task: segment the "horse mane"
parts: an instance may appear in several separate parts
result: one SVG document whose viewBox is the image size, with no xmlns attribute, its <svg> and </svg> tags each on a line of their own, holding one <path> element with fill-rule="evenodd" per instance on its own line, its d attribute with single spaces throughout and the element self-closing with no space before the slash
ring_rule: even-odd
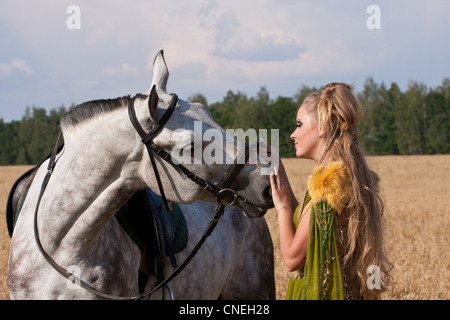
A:
<svg viewBox="0 0 450 320">
<path fill-rule="evenodd" d="M 71 110 L 64 115 L 61 121 L 61 127 L 70 126 L 74 127 L 81 123 L 85 122 L 87 120 L 115 110 L 124 107 L 126 107 L 130 96 L 126 96 L 113 99 L 102 99 L 85 102 L 76 106 Z M 147 98 L 147 95 L 138 95 L 138 98 Z"/>
</svg>

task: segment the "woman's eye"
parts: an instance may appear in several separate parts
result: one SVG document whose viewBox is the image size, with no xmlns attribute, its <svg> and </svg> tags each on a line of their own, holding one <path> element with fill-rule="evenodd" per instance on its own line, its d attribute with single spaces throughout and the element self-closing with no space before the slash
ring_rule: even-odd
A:
<svg viewBox="0 0 450 320">
<path fill-rule="evenodd" d="M 303 123 L 299 121 L 297 121 L 296 127 L 299 128 L 301 127 Z"/>
</svg>

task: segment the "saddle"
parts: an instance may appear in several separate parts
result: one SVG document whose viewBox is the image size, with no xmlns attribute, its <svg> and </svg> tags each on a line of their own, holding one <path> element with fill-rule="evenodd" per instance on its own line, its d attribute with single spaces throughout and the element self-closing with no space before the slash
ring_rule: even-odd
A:
<svg viewBox="0 0 450 320">
<path fill-rule="evenodd" d="M 161 198 L 150 189 L 146 188 L 135 193 L 116 213 L 115 217 L 119 224 L 138 247 L 142 255 L 139 273 L 139 291 L 142 293 L 150 275 L 154 276 L 157 284 L 164 280 L 164 257 L 168 256 L 173 268 L 177 267 L 175 254 L 185 250 L 188 239 L 188 229 L 184 215 L 177 203 L 169 203 L 172 207 L 172 212 L 167 211 Z M 21 175 L 12 186 L 7 201 L 6 214 L 7 226 L 10 237 L 13 235 L 14 227 L 31 184 L 40 165 L 40 164 Z"/>
</svg>

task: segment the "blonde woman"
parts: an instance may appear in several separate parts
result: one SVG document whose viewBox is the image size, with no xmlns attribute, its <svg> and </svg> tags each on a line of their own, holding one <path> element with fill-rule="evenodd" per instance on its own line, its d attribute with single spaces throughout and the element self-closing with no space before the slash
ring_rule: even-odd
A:
<svg viewBox="0 0 450 320">
<path fill-rule="evenodd" d="M 277 211 L 280 235 L 281 252 L 288 270 L 292 272 L 285 299 L 363 299 L 378 298 L 389 280 L 389 271 L 392 267 L 383 250 L 382 226 L 383 202 L 380 196 L 377 175 L 369 169 L 358 143 L 356 124 L 363 116 L 362 107 L 348 85 L 341 83 L 330 83 L 323 90 L 310 94 L 304 101 L 297 113 L 297 128 L 292 134 L 297 157 L 311 159 L 319 163 L 308 179 L 308 190 L 299 203 L 292 191 L 283 165 L 271 175 L 272 196 Z"/>
</svg>

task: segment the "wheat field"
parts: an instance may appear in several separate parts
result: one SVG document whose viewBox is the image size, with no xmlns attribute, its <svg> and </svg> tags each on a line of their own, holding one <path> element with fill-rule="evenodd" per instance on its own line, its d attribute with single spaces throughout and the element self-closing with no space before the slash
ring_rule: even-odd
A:
<svg viewBox="0 0 450 320">
<path fill-rule="evenodd" d="M 394 156 L 368 157 L 369 166 L 380 175 L 382 192 L 386 204 L 385 219 L 385 239 L 388 256 L 394 267 L 392 271 L 393 280 L 387 292 L 382 295 L 382 299 L 450 299 L 450 261 L 449 257 L 450 231 L 450 154 L 440 156 Z M 0 166 L 0 299 L 4 300 L 9 298 L 6 282 L 9 244 L 10 240 L 6 227 L 5 214 L 6 200 L 11 186 L 17 178 L 30 167 L 26 166 Z M 276 212 L 272 209 L 267 213 L 266 217 L 273 240 L 275 252 L 275 273 L 277 292 L 277 299 L 284 299 L 285 292 L 289 275 L 283 263 L 279 248 L 279 239 Z M 298 159 L 283 159 L 292 186 L 297 197 L 301 199 L 306 189 L 306 181 L 315 164 L 311 161 Z"/>
</svg>

